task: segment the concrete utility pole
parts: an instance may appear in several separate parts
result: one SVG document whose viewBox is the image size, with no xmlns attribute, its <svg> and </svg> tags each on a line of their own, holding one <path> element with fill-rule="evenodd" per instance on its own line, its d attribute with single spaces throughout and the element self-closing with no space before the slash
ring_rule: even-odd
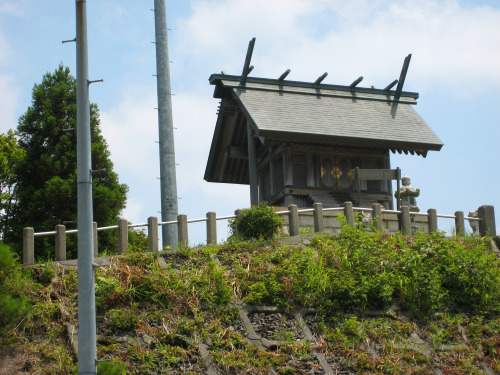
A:
<svg viewBox="0 0 500 375">
<path fill-rule="evenodd" d="M 166 12 L 165 0 L 155 0 L 155 26 L 156 48 L 157 78 L 158 111 L 159 139 L 160 169 L 161 201 L 161 216 L 163 222 L 177 220 L 178 210 L 174 141 L 172 113 L 171 92 L 168 47 Z M 178 240 L 177 229 L 175 225 L 162 225 L 162 242 L 164 250 L 168 245 L 172 249 L 176 249 Z"/>
<path fill-rule="evenodd" d="M 92 194 L 90 109 L 89 98 L 88 63 L 87 24 L 86 0 L 76 0 L 76 50 L 77 72 L 77 178 L 78 216 L 78 345 L 78 374 L 97 374 L 96 312 L 95 307 L 95 284 L 93 264 L 94 258 Z"/>
</svg>

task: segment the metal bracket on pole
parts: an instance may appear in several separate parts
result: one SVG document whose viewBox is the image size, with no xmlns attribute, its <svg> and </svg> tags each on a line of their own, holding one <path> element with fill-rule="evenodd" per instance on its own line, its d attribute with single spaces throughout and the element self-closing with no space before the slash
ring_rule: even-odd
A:
<svg viewBox="0 0 500 375">
<path fill-rule="evenodd" d="M 70 40 L 65 40 L 60 43 L 64 44 L 65 43 L 76 42 L 76 36 L 74 39 Z"/>
<path fill-rule="evenodd" d="M 99 79 L 101 80 L 87 80 L 87 85 L 89 85 L 93 83 L 102 82 L 103 82 L 103 79 Z"/>
</svg>

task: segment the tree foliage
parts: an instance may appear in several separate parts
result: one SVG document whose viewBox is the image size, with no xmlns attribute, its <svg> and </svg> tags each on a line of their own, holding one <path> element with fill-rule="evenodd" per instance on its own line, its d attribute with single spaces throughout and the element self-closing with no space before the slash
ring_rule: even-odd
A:
<svg viewBox="0 0 500 375">
<path fill-rule="evenodd" d="M 0 134 L 0 210 L 1 214 L 0 219 L 0 232 L 3 238 L 5 235 L 7 223 L 7 219 L 10 215 L 14 202 L 14 198 L 13 196 L 15 184 L 15 174 L 14 167 L 22 158 L 25 152 L 19 146 L 13 131 L 9 130 L 6 134 Z"/>
<path fill-rule="evenodd" d="M 19 245 L 23 227 L 32 226 L 37 231 L 54 230 L 54 226 L 66 222 L 77 222 L 77 185 L 76 80 L 70 73 L 69 69 L 61 65 L 54 72 L 45 74 L 40 84 L 35 84 L 32 93 L 32 102 L 25 113 L 20 117 L 17 130 L 19 146 L 24 152 L 24 157 L 16 164 L 16 208 L 12 220 L 12 231 L 8 237 Z M 125 206 L 128 186 L 119 183 L 117 174 L 113 170 L 113 165 L 107 145 L 101 133 L 98 107 L 91 103 L 90 112 L 92 151 L 92 170 L 103 170 L 93 175 L 93 204 L 94 220 L 100 226 L 115 225 L 120 212 Z M 37 256 L 47 256 L 52 249 L 50 243 L 54 242 L 50 239 L 44 243 L 36 243 Z M 109 246 L 109 235 L 100 236 L 100 246 Z"/>
</svg>

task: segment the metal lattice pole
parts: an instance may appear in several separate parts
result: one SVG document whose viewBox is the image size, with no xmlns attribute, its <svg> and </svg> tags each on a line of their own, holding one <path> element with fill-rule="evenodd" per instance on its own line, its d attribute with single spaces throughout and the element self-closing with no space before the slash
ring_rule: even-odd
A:
<svg viewBox="0 0 500 375">
<path fill-rule="evenodd" d="M 170 78 L 166 13 L 165 0 L 155 0 L 155 26 L 156 48 L 157 78 L 158 114 L 159 138 L 160 170 L 161 200 L 161 213 L 162 221 L 177 221 L 178 207 L 175 156 L 173 127 Z M 162 230 L 162 242 L 164 250 L 168 245 L 171 249 L 177 248 L 178 237 L 176 225 L 163 225 Z"/>
<path fill-rule="evenodd" d="M 97 374 L 96 312 L 95 307 L 95 284 L 93 264 L 94 257 L 92 195 L 91 154 L 90 107 L 89 96 L 87 28 L 86 0 L 76 0 L 76 39 L 77 81 L 77 182 L 78 210 L 78 344 L 78 374 Z"/>
</svg>

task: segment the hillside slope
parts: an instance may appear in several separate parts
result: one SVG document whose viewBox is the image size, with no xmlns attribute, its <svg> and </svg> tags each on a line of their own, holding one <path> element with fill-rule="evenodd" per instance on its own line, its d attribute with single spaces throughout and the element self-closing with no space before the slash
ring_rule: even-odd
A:
<svg viewBox="0 0 500 375">
<path fill-rule="evenodd" d="M 391 236 L 365 231 L 359 226 L 343 228 L 342 234 L 248 242 L 229 241 L 225 244 L 156 254 L 136 252 L 106 260 L 105 265 L 96 269 L 96 303 L 98 311 L 98 344 L 99 374 L 463 374 L 498 374 L 500 370 L 500 262 L 486 238 L 447 239 L 441 235 Z M 59 265 L 34 268 L 32 272 L 39 286 L 27 291 L 33 307 L 25 321 L 3 336 L 0 352 L 0 374 L 68 374 L 75 368 L 74 346 L 77 341 L 77 272 L 73 269 Z"/>
</svg>

